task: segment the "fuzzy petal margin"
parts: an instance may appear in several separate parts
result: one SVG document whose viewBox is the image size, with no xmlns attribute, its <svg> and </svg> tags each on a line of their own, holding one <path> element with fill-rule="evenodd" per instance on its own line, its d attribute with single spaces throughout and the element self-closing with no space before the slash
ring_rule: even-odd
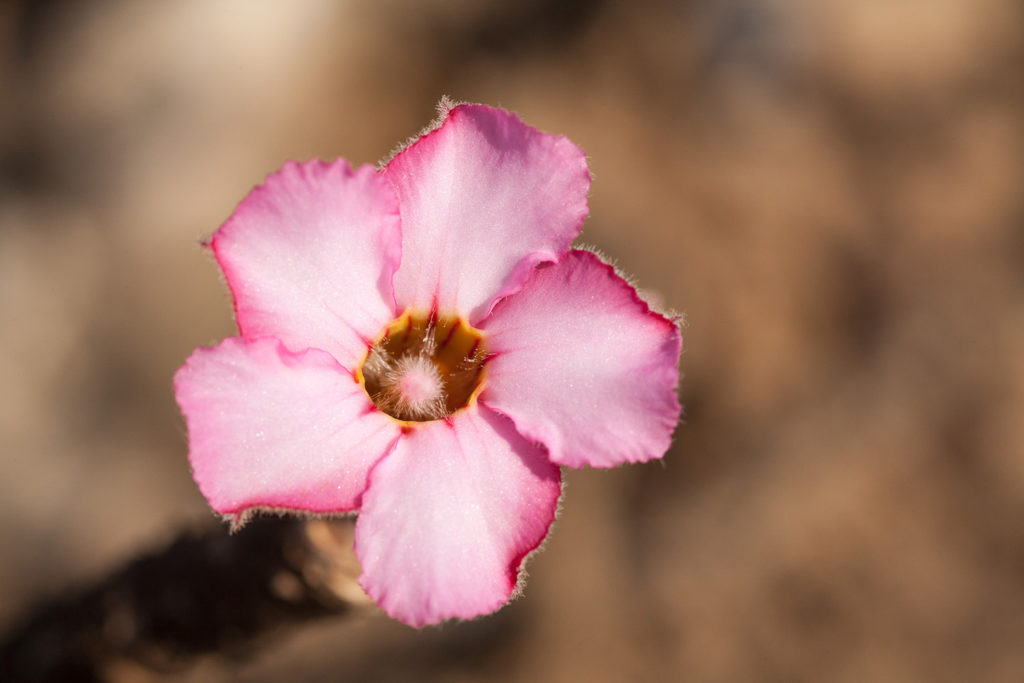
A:
<svg viewBox="0 0 1024 683">
<path fill-rule="evenodd" d="M 392 186 L 369 166 L 353 170 L 341 159 L 329 164 L 316 160 L 304 163 L 290 162 L 247 196 L 224 225 L 214 235 L 210 244 L 232 290 L 239 329 L 243 337 L 274 336 L 295 352 L 315 347 L 330 352 L 340 364 L 351 370 L 364 355 L 371 341 L 395 314 L 392 280 L 401 258 L 401 232 L 397 201 Z"/>
<path fill-rule="evenodd" d="M 392 448 L 400 433 L 399 425 L 375 409 L 359 384 L 328 353 L 314 349 L 295 355 L 273 338 L 254 340 L 228 338 L 215 348 L 198 348 L 175 375 L 175 393 L 188 427 L 190 459 L 199 488 L 216 512 L 238 518 L 249 508 L 281 508 L 313 512 L 342 512 L 357 509 L 371 467 Z"/>
<path fill-rule="evenodd" d="M 518 570 L 525 556 L 541 543 L 553 521 L 561 488 L 560 470 L 549 462 L 543 450 L 521 438 L 508 419 L 475 405 L 456 414 L 451 421 L 426 422 L 405 434 L 393 451 L 373 468 L 355 529 L 355 550 L 362 564 L 361 586 L 391 616 L 417 628 L 451 618 L 470 618 L 496 610 L 509 600 L 516 586 Z"/>
<path fill-rule="evenodd" d="M 488 335 L 488 349 L 496 355 L 486 365 L 487 386 L 479 399 L 487 406 L 510 417 L 521 434 L 546 446 L 554 463 L 570 466 L 612 467 L 627 462 L 640 462 L 663 456 L 668 448 L 681 411 L 676 393 L 679 377 L 677 365 L 681 349 L 681 334 L 676 323 L 650 310 L 626 281 L 593 253 L 574 249 L 561 263 L 541 266 L 519 293 L 500 302 L 481 327 Z"/>
<path fill-rule="evenodd" d="M 565 137 L 548 135 L 528 126 L 510 112 L 481 105 L 460 105 L 449 110 L 443 124 L 398 153 L 382 171 L 395 187 L 399 199 L 403 234 L 403 261 L 394 281 L 399 311 L 408 307 L 459 312 L 474 324 L 487 315 L 495 301 L 520 289 L 537 263 L 557 260 L 567 251 L 588 213 L 586 198 L 591 183 L 584 153 Z"/>
</svg>

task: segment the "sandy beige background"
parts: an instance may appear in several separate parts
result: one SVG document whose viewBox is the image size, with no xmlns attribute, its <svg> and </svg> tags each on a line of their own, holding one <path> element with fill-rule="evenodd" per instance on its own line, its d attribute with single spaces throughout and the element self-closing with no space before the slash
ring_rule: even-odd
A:
<svg viewBox="0 0 1024 683">
<path fill-rule="evenodd" d="M 532 560 L 526 595 L 494 617 L 419 633 L 374 613 L 281 633 L 241 660 L 205 659 L 175 678 L 196 681 L 1020 681 L 1024 675 L 1024 54 L 1024 8 L 1010 0 L 777 0 L 438 2 L 350 0 L 126 2 L 8 2 L 0 8 L 0 563 L 0 630 L 41 597 L 94 579 L 212 516 L 189 476 L 183 427 L 171 394 L 171 375 L 192 349 L 233 333 L 230 303 L 215 266 L 196 241 L 213 231 L 251 187 L 289 158 L 334 157 L 373 163 L 428 121 L 441 94 L 511 108 L 532 125 L 569 136 L 589 153 L 594 182 L 584 240 L 610 253 L 658 302 L 686 313 L 683 400 L 688 415 L 664 464 L 568 473 L 564 510 L 544 551 Z M 163 680 L 127 666 L 121 681 Z"/>
</svg>

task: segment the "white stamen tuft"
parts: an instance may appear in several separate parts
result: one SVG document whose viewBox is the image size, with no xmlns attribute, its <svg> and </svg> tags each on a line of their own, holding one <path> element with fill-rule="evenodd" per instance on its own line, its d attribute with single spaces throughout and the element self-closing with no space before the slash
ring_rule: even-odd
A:
<svg viewBox="0 0 1024 683">
<path fill-rule="evenodd" d="M 438 419 L 446 415 L 446 399 L 443 380 L 434 362 L 428 357 L 421 355 L 411 355 L 402 357 L 386 368 L 381 377 L 380 390 L 372 399 L 383 410 L 402 419 L 422 421 Z"/>
</svg>

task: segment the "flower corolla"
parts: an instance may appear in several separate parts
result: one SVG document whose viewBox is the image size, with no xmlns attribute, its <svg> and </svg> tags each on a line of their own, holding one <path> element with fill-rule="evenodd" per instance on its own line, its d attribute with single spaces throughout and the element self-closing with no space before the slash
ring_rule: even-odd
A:
<svg viewBox="0 0 1024 683">
<path fill-rule="evenodd" d="M 239 335 L 194 352 L 175 376 L 175 394 L 186 420 L 194 479 L 214 510 L 239 522 L 254 509 L 278 509 L 312 513 L 357 512 L 354 547 L 362 567 L 361 586 L 389 615 L 415 626 L 490 613 L 506 603 L 515 590 L 524 558 L 543 541 L 554 519 L 561 490 L 560 466 L 608 467 L 663 457 L 681 411 L 676 394 L 681 337 L 676 321 L 651 310 L 628 283 L 594 253 L 569 248 L 588 213 L 589 170 L 583 152 L 568 139 L 539 132 L 510 112 L 481 105 L 442 105 L 442 119 L 383 166 L 352 169 L 346 161 L 288 163 L 248 195 L 209 241 L 232 294 Z"/>
</svg>

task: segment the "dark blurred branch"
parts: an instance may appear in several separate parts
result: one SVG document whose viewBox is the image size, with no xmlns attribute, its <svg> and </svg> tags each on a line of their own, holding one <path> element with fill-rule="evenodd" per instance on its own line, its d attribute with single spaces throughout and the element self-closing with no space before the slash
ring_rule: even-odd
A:
<svg viewBox="0 0 1024 683">
<path fill-rule="evenodd" d="M 352 524 L 349 520 L 331 522 L 268 518 L 258 519 L 232 536 L 223 528 L 182 535 L 164 550 L 136 560 L 89 589 L 45 603 L 12 630 L 0 644 L 0 681 L 104 681 L 111 666 L 127 659 L 157 670 L 175 670 L 205 652 L 239 654 L 252 647 L 260 636 L 287 624 L 348 612 L 360 599 L 354 580 L 359 573 L 350 545 Z"/>
</svg>

